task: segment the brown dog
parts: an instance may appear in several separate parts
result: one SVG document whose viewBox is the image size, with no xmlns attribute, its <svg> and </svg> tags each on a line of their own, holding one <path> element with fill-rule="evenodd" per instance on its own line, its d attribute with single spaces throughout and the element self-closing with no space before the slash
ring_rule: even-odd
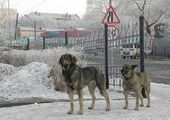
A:
<svg viewBox="0 0 170 120">
<path fill-rule="evenodd" d="M 135 92 L 136 98 L 136 106 L 135 110 L 138 110 L 139 108 L 139 97 L 141 100 L 141 105 L 140 105 L 142 108 L 143 104 L 143 96 L 141 94 L 141 87 L 143 86 L 146 91 L 147 95 L 146 95 L 148 100 L 147 107 L 150 107 L 150 80 L 148 78 L 147 74 L 144 72 L 136 73 L 135 71 L 135 67 L 136 69 L 137 65 L 124 65 L 122 68 L 121 73 L 123 77 L 123 91 L 125 98 L 125 105 L 124 109 L 127 109 L 128 107 L 128 95 L 130 91 L 131 91 Z"/>
<path fill-rule="evenodd" d="M 68 114 L 72 114 L 74 109 L 74 99 L 73 97 L 74 91 L 77 91 L 79 100 L 79 104 L 80 108 L 78 114 L 83 114 L 83 98 L 82 89 L 86 86 L 88 86 L 89 91 L 92 97 L 92 103 L 89 109 L 93 109 L 94 107 L 96 97 L 95 96 L 95 88 L 98 87 L 100 93 L 105 99 L 107 104 L 106 107 L 106 111 L 109 111 L 110 109 L 110 103 L 109 96 L 106 90 L 106 86 L 104 76 L 99 70 L 94 67 L 86 67 L 82 68 L 77 65 L 76 64 L 77 60 L 76 57 L 70 54 L 63 54 L 59 60 L 59 64 L 60 64 L 62 68 L 62 72 L 67 88 L 67 92 L 69 97 L 70 103 L 70 109 L 68 112 Z"/>
</svg>

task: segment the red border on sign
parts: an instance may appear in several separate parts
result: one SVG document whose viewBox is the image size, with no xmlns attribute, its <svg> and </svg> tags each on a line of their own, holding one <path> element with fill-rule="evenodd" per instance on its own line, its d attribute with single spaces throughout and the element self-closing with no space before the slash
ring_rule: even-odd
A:
<svg viewBox="0 0 170 120">
<path fill-rule="evenodd" d="M 115 10 L 111 4 L 105 15 L 102 21 L 102 24 L 108 24 L 108 26 L 114 26 L 120 24 L 120 20 L 118 16 L 115 11 Z M 116 17 L 117 21 L 115 22 L 104 22 L 106 18 L 109 13 L 110 9 L 111 9 Z"/>
</svg>

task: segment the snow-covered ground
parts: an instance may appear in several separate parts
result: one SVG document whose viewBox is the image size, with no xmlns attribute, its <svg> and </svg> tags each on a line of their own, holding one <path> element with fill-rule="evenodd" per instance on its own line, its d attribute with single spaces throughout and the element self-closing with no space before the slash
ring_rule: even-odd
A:
<svg viewBox="0 0 170 120">
<path fill-rule="evenodd" d="M 0 69 L 3 71 L 1 76 L 0 85 L 0 105 L 2 106 L 7 103 L 10 105 L 14 104 L 18 104 L 18 102 L 29 103 L 33 103 L 35 104 L 28 105 L 8 107 L 0 107 L 0 120 L 170 120 L 170 85 L 152 83 L 151 86 L 152 93 L 151 94 L 151 108 L 143 107 L 138 110 L 140 111 L 134 111 L 135 105 L 135 98 L 130 95 L 129 98 L 129 109 L 127 110 L 122 109 L 124 105 L 123 95 L 118 88 L 111 87 L 108 91 L 110 96 L 111 102 L 111 111 L 107 112 L 105 110 L 105 102 L 103 98 L 99 94 L 96 90 L 97 98 L 96 104 L 94 110 L 89 110 L 87 109 L 91 102 L 91 98 L 86 88 L 84 91 L 84 115 L 77 115 L 78 110 L 79 106 L 78 107 L 77 95 L 75 98 L 75 110 L 73 115 L 68 115 L 66 114 L 69 108 L 68 97 L 66 93 L 61 92 L 57 92 L 53 90 L 52 80 L 47 78 L 48 72 L 50 68 L 47 64 L 35 62 L 22 67 L 15 67 L 7 65 L 0 64 Z M 46 103 L 40 104 L 36 102 L 53 102 L 51 103 Z M 145 104 L 146 106 L 146 99 Z"/>
</svg>

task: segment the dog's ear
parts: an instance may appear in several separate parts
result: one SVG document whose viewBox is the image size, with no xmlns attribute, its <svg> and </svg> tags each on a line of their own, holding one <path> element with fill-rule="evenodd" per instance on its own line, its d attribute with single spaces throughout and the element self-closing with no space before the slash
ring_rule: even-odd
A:
<svg viewBox="0 0 170 120">
<path fill-rule="evenodd" d="M 71 55 L 71 59 L 73 64 L 76 64 L 77 60 L 77 58 L 75 56 Z"/>
<path fill-rule="evenodd" d="M 125 65 L 124 66 L 123 64 L 122 69 L 120 69 L 120 71 L 122 74 L 125 67 Z"/>
<path fill-rule="evenodd" d="M 63 60 L 64 55 L 63 54 L 60 58 L 58 63 L 61 65 Z"/>
<path fill-rule="evenodd" d="M 139 65 L 131 65 L 132 67 L 132 69 L 134 69 Z"/>
<path fill-rule="evenodd" d="M 123 69 L 120 69 L 121 75 L 123 73 Z"/>
</svg>

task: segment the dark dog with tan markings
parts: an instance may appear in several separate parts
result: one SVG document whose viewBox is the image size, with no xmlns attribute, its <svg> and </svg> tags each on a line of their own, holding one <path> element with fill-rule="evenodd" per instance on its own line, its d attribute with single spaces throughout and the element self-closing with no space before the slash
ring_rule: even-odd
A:
<svg viewBox="0 0 170 120">
<path fill-rule="evenodd" d="M 143 98 L 141 94 L 141 91 L 142 85 L 146 91 L 147 94 L 146 95 L 148 100 L 147 107 L 150 107 L 150 80 L 148 79 L 148 75 L 144 72 L 137 73 L 135 70 L 135 67 L 136 69 L 137 65 L 124 65 L 122 68 L 121 72 L 123 77 L 123 91 L 125 98 L 125 105 L 124 109 L 127 109 L 128 107 L 128 95 L 130 91 L 131 91 L 135 92 L 136 98 L 136 106 L 135 110 L 138 110 L 139 108 L 139 97 L 141 101 L 140 107 L 141 106 L 142 108 L 143 104 Z"/>
<path fill-rule="evenodd" d="M 70 103 L 70 109 L 68 112 L 68 114 L 72 114 L 74 109 L 74 96 L 73 98 L 74 91 L 77 91 L 79 99 L 79 106 L 80 106 L 78 114 L 83 114 L 83 98 L 82 89 L 86 86 L 88 86 L 89 91 L 92 97 L 92 103 L 90 107 L 87 109 L 93 109 L 94 107 L 96 97 L 95 96 L 95 88 L 98 87 L 100 93 L 105 99 L 107 104 L 106 107 L 106 111 L 109 111 L 110 109 L 110 103 L 109 96 L 106 90 L 105 83 L 104 75 L 97 69 L 94 67 L 87 67 L 83 68 L 79 67 L 76 63 L 77 61 L 76 57 L 70 54 L 63 54 L 59 60 L 59 64 L 61 65 L 62 69 L 62 73 L 64 77 L 64 80 L 66 84 L 67 88 L 67 92 L 69 97 Z"/>
</svg>

